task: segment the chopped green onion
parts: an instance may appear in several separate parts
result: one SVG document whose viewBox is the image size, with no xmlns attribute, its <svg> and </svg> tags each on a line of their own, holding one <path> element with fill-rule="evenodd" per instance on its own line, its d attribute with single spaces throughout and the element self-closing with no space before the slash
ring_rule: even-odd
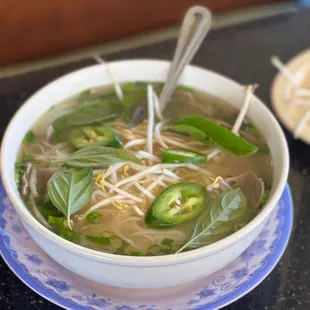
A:
<svg viewBox="0 0 310 310">
<path fill-rule="evenodd" d="M 171 247 L 174 241 L 175 240 L 171 239 L 166 238 L 162 240 L 161 245 L 161 246 L 166 247 Z"/>
<path fill-rule="evenodd" d="M 171 249 L 172 253 L 176 252 L 178 250 L 183 246 L 178 244 L 173 244 L 170 249 Z"/>
<path fill-rule="evenodd" d="M 265 190 L 263 196 L 259 202 L 259 206 L 261 207 L 265 205 L 268 200 L 270 195 L 270 191 L 269 190 Z"/>
<path fill-rule="evenodd" d="M 55 226 L 59 227 L 63 227 L 63 226 L 65 219 L 64 217 L 60 217 L 48 216 L 48 223 Z"/>
<path fill-rule="evenodd" d="M 16 162 L 15 165 L 15 182 L 17 186 L 18 189 L 20 189 L 20 181 L 24 173 L 25 164 L 24 163 Z"/>
<path fill-rule="evenodd" d="M 145 254 L 141 252 L 137 251 L 132 251 L 130 254 L 130 256 L 145 256 Z"/>
<path fill-rule="evenodd" d="M 31 131 L 33 130 L 29 130 L 24 137 L 23 141 L 21 142 L 24 144 L 25 144 L 32 142 L 35 138 L 35 134 Z"/>
<path fill-rule="evenodd" d="M 90 223 L 96 224 L 100 223 L 102 216 L 103 215 L 98 212 L 94 211 L 94 212 L 89 213 L 86 218 L 86 220 Z"/>
<path fill-rule="evenodd" d="M 161 251 L 161 247 L 158 245 L 153 245 L 148 248 L 148 253 L 155 254 L 159 254 Z"/>
<path fill-rule="evenodd" d="M 182 85 L 178 85 L 176 88 L 177 91 L 192 92 L 193 90 L 193 89 L 187 86 Z"/>
<path fill-rule="evenodd" d="M 116 235 L 112 235 L 109 239 L 112 246 L 119 249 L 119 248 L 123 248 L 121 247 L 126 248 L 123 245 L 123 240 L 117 236 Z"/>
<path fill-rule="evenodd" d="M 24 156 L 23 159 L 23 161 L 27 162 L 25 161 L 30 162 L 36 164 L 40 164 L 41 162 L 42 161 L 38 159 L 33 156 Z"/>
<path fill-rule="evenodd" d="M 86 240 L 87 240 L 94 243 L 101 245 L 109 245 L 111 244 L 110 239 L 103 236 L 96 237 L 94 236 L 85 236 Z"/>
<path fill-rule="evenodd" d="M 118 248 L 115 252 L 115 254 L 124 255 L 125 253 L 125 248 L 123 247 Z"/>
<path fill-rule="evenodd" d="M 59 236 L 65 239 L 73 242 L 78 241 L 81 235 L 80 234 L 73 231 L 67 228 L 62 227 L 62 228 L 59 229 L 55 231 Z"/>
</svg>

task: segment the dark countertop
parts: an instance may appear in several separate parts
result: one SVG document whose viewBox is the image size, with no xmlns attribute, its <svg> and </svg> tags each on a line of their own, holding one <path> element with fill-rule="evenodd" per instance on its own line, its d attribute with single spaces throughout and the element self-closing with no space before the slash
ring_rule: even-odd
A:
<svg viewBox="0 0 310 310">
<path fill-rule="evenodd" d="M 192 63 L 196 65 L 216 71 L 245 84 L 256 82 L 260 84 L 257 94 L 266 104 L 270 105 L 269 92 L 271 83 L 277 71 L 270 64 L 270 55 L 276 54 L 285 62 L 296 54 L 310 46 L 310 9 L 211 32 Z M 225 310 L 299 310 L 310 309 L 310 282 L 308 275 L 310 267 L 310 227 L 310 170 L 309 147 L 298 141 L 294 141 L 291 135 L 286 132 L 291 154 L 291 166 L 289 180 L 292 189 L 295 206 L 295 219 L 293 233 L 288 248 L 280 262 L 268 278 L 249 294 L 233 304 L 225 308 Z M 44 84 L 70 71 L 94 63 L 89 60 L 0 80 L 0 100 L 1 104 L 0 125 L 0 133 L 1 137 L 10 118 L 23 101 Z M 37 295 L 22 283 L 8 268 L 0 258 L 0 309 L 30 310 L 35 309 L 60 309 Z M 122 52 L 104 57 L 107 60 L 134 58 L 151 58 L 170 59 L 174 51 L 175 40 L 163 42 Z"/>
</svg>

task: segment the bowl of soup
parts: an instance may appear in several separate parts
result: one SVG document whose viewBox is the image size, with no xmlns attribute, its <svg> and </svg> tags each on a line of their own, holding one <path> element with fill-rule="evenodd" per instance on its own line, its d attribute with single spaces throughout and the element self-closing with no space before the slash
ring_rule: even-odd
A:
<svg viewBox="0 0 310 310">
<path fill-rule="evenodd" d="M 192 66 L 187 67 L 165 109 L 161 108 L 158 98 L 169 69 L 170 62 L 155 60 L 129 60 L 113 62 L 108 65 L 95 65 L 68 74 L 46 85 L 26 101 L 11 120 L 4 137 L 1 150 L 1 173 L 4 186 L 26 229 L 41 248 L 61 265 L 86 278 L 110 285 L 131 288 L 154 288 L 178 285 L 202 278 L 230 263 L 246 249 L 262 230 L 276 206 L 287 180 L 289 161 L 286 140 L 276 119 L 259 99 L 253 96 L 246 114 L 235 127 L 245 100 L 245 88 L 232 80 L 210 71 Z"/>
</svg>

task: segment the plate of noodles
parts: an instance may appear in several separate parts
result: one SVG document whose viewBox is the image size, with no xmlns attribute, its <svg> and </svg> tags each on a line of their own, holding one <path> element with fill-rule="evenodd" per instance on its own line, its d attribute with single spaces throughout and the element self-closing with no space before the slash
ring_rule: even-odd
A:
<svg viewBox="0 0 310 310">
<path fill-rule="evenodd" d="M 299 139 L 308 144 L 310 144 L 310 96 L 310 50 L 306 50 L 296 56 L 285 65 L 276 57 L 272 57 L 272 64 L 280 71 L 274 80 L 272 85 L 271 96 L 273 107 L 284 126 L 292 133 L 295 139 Z"/>
<path fill-rule="evenodd" d="M 81 310 L 85 309 L 136 310 L 160 310 L 169 309 L 173 310 L 198 309 L 210 310 L 218 309 L 240 298 L 259 284 L 272 270 L 282 255 L 287 245 L 291 232 L 293 220 L 293 206 L 289 187 L 287 186 L 273 214 L 264 229 L 245 252 L 232 263 L 214 274 L 195 282 L 166 289 L 138 290 L 124 289 L 111 287 L 82 278 L 58 264 L 47 255 L 34 241 L 22 225 L 14 207 L 8 198 L 1 184 L 0 186 L 0 251 L 3 258 L 11 269 L 24 283 L 41 296 L 58 305 L 67 309 L 76 309 Z"/>
<path fill-rule="evenodd" d="M 13 118 L 5 134 L 1 150 L 1 173 L 4 186 L 26 229 L 39 246 L 58 263 L 81 276 L 104 284 L 134 289 L 160 288 L 184 284 L 203 278 L 229 264 L 243 252 L 259 234 L 275 209 L 285 187 L 288 171 L 288 151 L 285 138 L 278 123 L 266 107 L 253 95 L 256 85 L 242 86 L 213 72 L 189 66 L 185 70 L 165 110 L 158 99 L 169 67 L 169 62 L 151 60 L 132 60 L 88 67 L 60 78 L 41 89 L 24 104 Z"/>
</svg>

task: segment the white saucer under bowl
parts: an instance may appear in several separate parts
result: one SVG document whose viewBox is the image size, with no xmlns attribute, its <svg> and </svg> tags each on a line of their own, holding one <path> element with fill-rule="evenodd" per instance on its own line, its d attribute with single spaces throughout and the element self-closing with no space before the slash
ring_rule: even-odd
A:
<svg viewBox="0 0 310 310">
<path fill-rule="evenodd" d="M 124 310 L 164 310 L 219 309 L 229 304 L 243 296 L 257 286 L 273 269 L 281 257 L 287 245 L 291 232 L 293 220 L 293 207 L 290 190 L 287 185 L 275 211 L 259 236 L 244 253 L 231 264 L 216 273 L 196 282 L 167 289 L 144 290 L 116 288 L 87 280 L 67 270 L 54 261 L 38 247 L 23 227 L 15 210 L 0 183 L 0 251 L 3 258 L 14 273 L 28 286 L 40 295 L 52 302 L 66 309 L 90 310 L 95 309 Z"/>
</svg>

